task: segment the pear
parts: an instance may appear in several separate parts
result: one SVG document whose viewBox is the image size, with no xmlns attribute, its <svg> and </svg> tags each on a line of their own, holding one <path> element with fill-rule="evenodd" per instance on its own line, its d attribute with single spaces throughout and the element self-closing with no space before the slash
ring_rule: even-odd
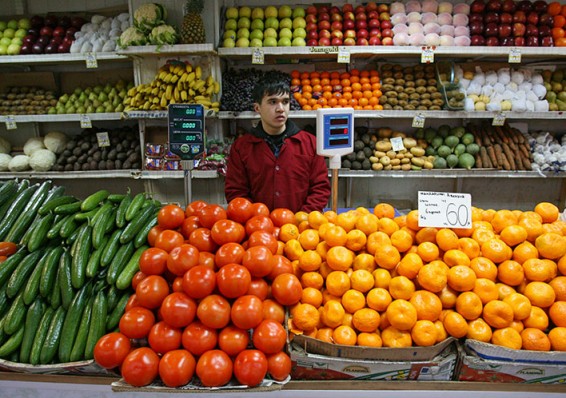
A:
<svg viewBox="0 0 566 398">
<path fill-rule="evenodd" d="M 96 108 L 100 107 L 102 104 L 98 99 L 94 99 L 93 102 L 93 106 Z"/>
<path fill-rule="evenodd" d="M 90 95 L 91 91 L 92 93 L 92 89 L 91 87 L 87 87 L 84 91 L 87 95 Z"/>
<path fill-rule="evenodd" d="M 88 97 L 90 101 L 93 101 L 98 99 L 98 97 L 95 93 L 91 91 L 91 92 Z"/>
<path fill-rule="evenodd" d="M 107 103 L 105 107 L 105 112 L 110 113 L 114 112 L 114 106 L 111 105 L 113 104 Z"/>
<path fill-rule="evenodd" d="M 105 111 L 105 107 L 101 105 L 97 107 L 95 111 L 97 113 L 104 113 Z"/>
<path fill-rule="evenodd" d="M 566 91 L 560 91 L 562 92 L 558 93 L 557 98 L 561 101 L 566 102 Z"/>
<path fill-rule="evenodd" d="M 558 110 L 561 111 L 566 111 L 566 102 L 563 101 L 559 99 L 556 100 L 556 105 L 558 106 Z"/>
<path fill-rule="evenodd" d="M 100 94 L 99 92 L 98 99 L 99 101 L 104 103 L 104 102 L 108 101 L 108 96 L 106 92 L 101 92 Z"/>
<path fill-rule="evenodd" d="M 77 100 L 79 103 L 84 104 L 84 103 L 88 97 L 87 96 L 84 92 L 82 92 Z"/>
<path fill-rule="evenodd" d="M 549 82 L 545 81 L 543 84 L 547 92 L 552 91 L 552 86 Z"/>
<path fill-rule="evenodd" d="M 69 97 L 69 95 L 67 94 L 62 95 L 59 99 L 59 102 L 63 104 L 64 104 L 68 101 Z"/>
<path fill-rule="evenodd" d="M 108 83 L 107 83 L 104 88 L 104 92 L 108 94 L 112 89 L 113 87 Z"/>
<path fill-rule="evenodd" d="M 124 108 L 123 104 L 120 103 L 117 107 L 116 105 L 115 112 L 121 112 L 125 109 Z"/>
<path fill-rule="evenodd" d="M 548 91 L 546 95 L 546 100 L 550 103 L 554 103 L 556 100 L 557 96 L 555 92 L 553 91 Z"/>
<path fill-rule="evenodd" d="M 83 90 L 79 87 L 75 88 L 74 92 L 73 92 L 77 97 L 81 94 Z"/>
<path fill-rule="evenodd" d="M 81 105 L 76 108 L 76 113 L 81 114 L 82 114 L 86 113 L 86 109 L 84 105 Z"/>
<path fill-rule="evenodd" d="M 556 81 L 551 83 L 552 87 L 552 91 L 557 92 L 561 92 L 563 89 L 563 87 L 561 83 Z"/>
<path fill-rule="evenodd" d="M 56 114 L 57 112 L 57 108 L 55 107 L 51 107 L 49 108 L 47 113 L 50 114 Z"/>
<path fill-rule="evenodd" d="M 95 111 L 95 107 L 94 109 L 93 105 L 88 105 L 86 109 L 86 113 L 94 113 Z"/>
<path fill-rule="evenodd" d="M 554 71 L 554 72 L 552 75 L 552 81 L 555 82 L 561 82 L 564 78 L 564 74 L 562 70 L 556 70 L 558 71 Z"/>
<path fill-rule="evenodd" d="M 96 94 L 98 94 L 103 91 L 103 87 L 99 85 L 98 85 L 94 87 L 93 90 Z"/>
<path fill-rule="evenodd" d="M 72 114 L 76 113 L 76 109 L 74 105 L 72 105 L 66 108 L 66 113 L 68 114 Z"/>
</svg>

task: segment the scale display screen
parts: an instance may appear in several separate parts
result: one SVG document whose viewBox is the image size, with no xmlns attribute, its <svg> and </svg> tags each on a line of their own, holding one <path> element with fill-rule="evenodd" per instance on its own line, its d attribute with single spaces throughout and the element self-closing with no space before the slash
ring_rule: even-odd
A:
<svg viewBox="0 0 566 398">
<path fill-rule="evenodd" d="M 351 146 L 353 138 L 351 134 L 352 130 L 352 117 L 341 115 L 334 115 L 330 114 L 323 117 L 324 145 L 324 149 L 344 148 L 348 148 Z"/>
<path fill-rule="evenodd" d="M 205 152 L 205 140 L 204 109 L 202 105 L 196 104 L 170 104 L 168 110 L 168 124 L 169 150 L 179 156 L 183 160 L 193 160 Z"/>
</svg>

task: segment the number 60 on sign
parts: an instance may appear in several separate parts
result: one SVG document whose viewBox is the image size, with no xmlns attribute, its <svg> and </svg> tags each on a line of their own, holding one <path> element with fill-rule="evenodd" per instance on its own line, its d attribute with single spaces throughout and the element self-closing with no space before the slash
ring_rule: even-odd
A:
<svg viewBox="0 0 566 398">
<path fill-rule="evenodd" d="M 472 224 L 471 219 L 471 195 L 463 193 L 452 193 L 440 192 L 418 191 L 418 210 L 419 218 L 418 223 L 419 227 L 456 228 L 471 228 Z"/>
</svg>

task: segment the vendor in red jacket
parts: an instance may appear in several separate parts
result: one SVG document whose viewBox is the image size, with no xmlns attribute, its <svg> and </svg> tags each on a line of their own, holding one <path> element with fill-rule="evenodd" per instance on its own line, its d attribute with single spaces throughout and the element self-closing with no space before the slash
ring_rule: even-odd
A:
<svg viewBox="0 0 566 398">
<path fill-rule="evenodd" d="M 323 209 L 328 203 L 331 191 L 327 167 L 324 158 L 316 154 L 316 137 L 297 127 L 288 117 L 290 106 L 290 90 L 289 83 L 268 75 L 256 85 L 253 92 L 254 108 L 261 118 L 260 122 L 251 132 L 240 137 L 233 144 L 229 154 L 225 184 L 225 194 L 228 202 L 237 197 L 247 198 L 253 202 L 265 203 L 271 211 L 276 208 L 288 208 L 294 212 L 301 211 L 309 212 Z"/>
</svg>

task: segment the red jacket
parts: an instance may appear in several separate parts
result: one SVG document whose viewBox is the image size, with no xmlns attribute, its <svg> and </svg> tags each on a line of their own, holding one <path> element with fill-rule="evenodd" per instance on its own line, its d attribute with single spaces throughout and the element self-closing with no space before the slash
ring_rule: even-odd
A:
<svg viewBox="0 0 566 398">
<path fill-rule="evenodd" d="M 254 202 L 260 202 L 266 204 L 270 210 L 277 208 L 288 208 L 294 212 L 301 211 L 310 212 L 316 210 L 321 211 L 328 203 L 331 191 L 327 168 L 324 158 L 316 154 L 316 138 L 305 130 L 301 130 L 286 138 L 277 158 L 263 138 L 250 134 L 246 134 L 237 139 L 231 147 L 228 162 L 225 184 L 225 194 L 228 202 L 237 197 L 247 198 Z"/>
</svg>

